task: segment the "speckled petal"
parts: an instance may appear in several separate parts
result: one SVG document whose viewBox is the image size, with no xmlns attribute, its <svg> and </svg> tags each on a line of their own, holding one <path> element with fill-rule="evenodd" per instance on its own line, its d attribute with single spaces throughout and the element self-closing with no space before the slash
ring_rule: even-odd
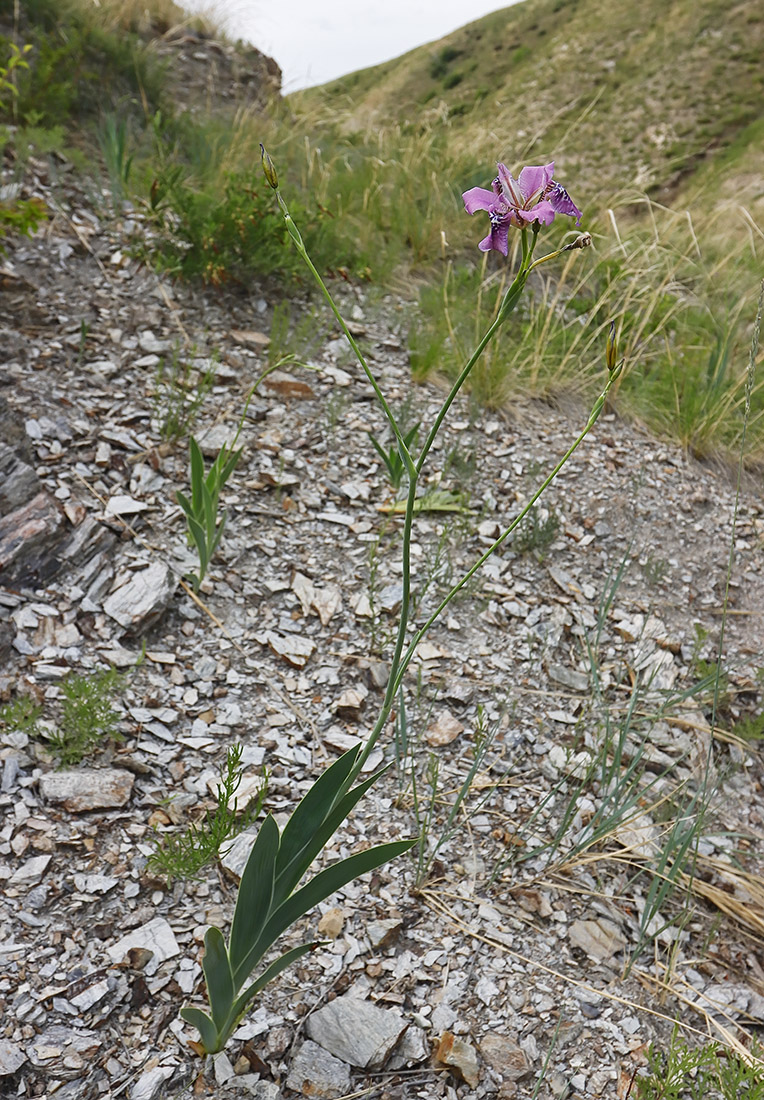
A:
<svg viewBox="0 0 764 1100">
<path fill-rule="evenodd" d="M 486 252 L 492 250 L 500 251 L 505 257 L 508 253 L 508 227 L 505 223 L 500 225 L 494 225 L 489 235 L 479 242 L 478 248 L 482 251 Z"/>
<path fill-rule="evenodd" d="M 555 182 L 546 197 L 547 201 L 551 204 L 556 213 L 568 215 L 576 218 L 576 225 L 580 224 L 582 213 L 574 204 L 565 188 Z"/>
</svg>

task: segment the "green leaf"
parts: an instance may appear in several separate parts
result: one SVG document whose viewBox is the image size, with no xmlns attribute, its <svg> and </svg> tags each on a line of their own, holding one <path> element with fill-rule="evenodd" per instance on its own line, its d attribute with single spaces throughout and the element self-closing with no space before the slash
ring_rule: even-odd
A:
<svg viewBox="0 0 764 1100">
<path fill-rule="evenodd" d="M 260 940 L 264 925 L 269 916 L 273 895 L 276 861 L 279 850 L 279 829 L 272 816 L 268 814 L 259 830 L 240 882 L 229 942 L 229 958 L 237 986 L 246 980 L 257 959 L 253 960 L 248 970 L 242 972 L 244 960 L 250 956 L 254 944 Z"/>
<path fill-rule="evenodd" d="M 305 850 L 331 811 L 343 786 L 347 780 L 358 757 L 361 747 L 360 742 L 342 754 L 313 784 L 290 816 L 282 834 L 276 869 L 276 878 L 280 879 Z M 309 863 L 304 866 L 300 876 L 308 867 Z"/>
<path fill-rule="evenodd" d="M 205 574 L 209 558 L 207 547 L 206 534 L 204 529 L 198 521 L 189 515 L 187 518 L 188 527 L 197 550 L 200 563 L 201 580 Z"/>
<path fill-rule="evenodd" d="M 377 846 L 337 862 L 317 874 L 304 886 L 288 898 L 269 919 L 261 938 L 263 952 L 282 932 L 316 905 L 357 877 L 406 852 L 418 841 L 416 839 L 392 842 Z"/>
<path fill-rule="evenodd" d="M 214 535 L 209 552 L 209 558 L 212 559 L 218 546 L 224 530 L 227 518 L 227 513 L 225 510 L 221 516 L 220 522 Z"/>
<path fill-rule="evenodd" d="M 371 433 L 367 433 L 370 441 L 381 458 L 386 467 L 390 472 L 390 462 L 388 452 L 384 449 L 375 436 Z"/>
<path fill-rule="evenodd" d="M 222 933 L 219 928 L 214 926 L 207 929 L 204 940 L 205 952 L 202 964 L 206 982 L 212 1017 L 218 1031 L 230 1014 L 235 995 L 231 966 Z"/>
<path fill-rule="evenodd" d="M 203 513 L 203 520 L 209 541 L 213 538 L 216 525 L 217 501 L 214 500 L 205 483 L 202 487 Z"/>
<path fill-rule="evenodd" d="M 182 492 L 178 491 L 176 493 L 176 499 L 187 517 L 189 516 L 193 517 L 193 510 L 191 504 L 186 496 Z"/>
<path fill-rule="evenodd" d="M 181 1018 L 199 1030 L 203 1045 L 207 1053 L 216 1053 L 224 1044 L 227 1038 L 219 1034 L 210 1016 L 201 1010 L 190 1006 L 184 1006 L 180 1011 Z"/>
<path fill-rule="evenodd" d="M 192 436 L 189 443 L 190 451 L 190 476 L 192 492 L 192 502 L 194 515 L 198 518 L 203 516 L 202 503 L 202 491 L 204 483 L 204 460 L 198 444 Z"/>
<path fill-rule="evenodd" d="M 233 1009 L 234 1019 L 238 1019 L 246 1008 L 248 1003 L 288 966 L 302 956 L 320 946 L 322 941 L 316 940 L 288 950 L 267 967 L 255 982 L 244 991 L 237 1000 Z"/>
<path fill-rule="evenodd" d="M 314 906 L 356 877 L 409 850 L 418 841 L 414 839 L 381 845 L 337 862 L 315 876 L 301 889 L 289 897 L 270 915 L 263 931 L 248 953 L 234 969 L 234 981 L 240 985 L 251 972 L 258 961 L 280 934 Z"/>
<path fill-rule="evenodd" d="M 243 451 L 243 447 L 232 452 L 230 456 L 220 470 L 219 481 L 220 489 L 224 486 L 238 463 Z"/>
<path fill-rule="evenodd" d="M 347 793 L 315 830 L 299 853 L 299 857 L 281 872 L 277 872 L 276 884 L 274 894 L 274 904 L 281 904 L 290 894 L 326 843 L 336 831 L 368 789 L 377 781 L 387 768 L 378 771 Z"/>
</svg>

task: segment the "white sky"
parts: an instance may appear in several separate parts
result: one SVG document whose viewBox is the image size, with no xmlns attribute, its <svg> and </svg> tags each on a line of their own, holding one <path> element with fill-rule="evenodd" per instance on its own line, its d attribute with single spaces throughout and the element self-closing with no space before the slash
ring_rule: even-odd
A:
<svg viewBox="0 0 764 1100">
<path fill-rule="evenodd" d="M 230 34 L 249 41 L 278 62 L 283 72 L 283 91 L 289 93 L 394 58 L 419 45 L 436 40 L 463 25 L 491 12 L 507 6 L 516 0 L 359 0 L 180 0 L 186 10 L 205 10 L 211 12 Z"/>
</svg>

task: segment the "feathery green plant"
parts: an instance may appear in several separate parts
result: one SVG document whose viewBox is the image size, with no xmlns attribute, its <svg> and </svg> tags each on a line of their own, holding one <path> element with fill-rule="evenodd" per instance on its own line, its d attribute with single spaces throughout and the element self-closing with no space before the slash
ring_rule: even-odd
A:
<svg viewBox="0 0 764 1100">
<path fill-rule="evenodd" d="M 48 739 L 61 767 L 66 767 L 79 763 L 109 739 L 116 741 L 123 740 L 118 728 L 120 713 L 114 709 L 112 703 L 114 695 L 124 687 L 126 676 L 113 668 L 106 671 L 85 675 L 69 675 L 62 682 L 61 689 L 63 696 L 62 712 L 58 728 L 51 733 Z"/>
<path fill-rule="evenodd" d="M 764 1100 L 764 1061 L 759 1046 L 746 1055 L 711 1042 L 698 1047 L 690 1047 L 675 1031 L 668 1049 L 664 1051 L 651 1046 L 648 1051 L 647 1073 L 636 1073 L 629 1092 L 634 1094 L 634 1100 Z"/>
<path fill-rule="evenodd" d="M 197 877 L 202 870 L 227 850 L 225 846 L 256 820 L 260 813 L 268 790 L 268 775 L 264 770 L 261 786 L 245 806 L 239 806 L 236 797 L 242 778 L 241 762 L 243 745 L 237 744 L 228 748 L 217 789 L 217 804 L 214 812 L 206 811 L 203 818 L 180 833 L 163 833 L 155 838 L 155 851 L 148 857 L 147 869 L 166 878 L 169 884 L 176 879 L 189 879 Z"/>
</svg>

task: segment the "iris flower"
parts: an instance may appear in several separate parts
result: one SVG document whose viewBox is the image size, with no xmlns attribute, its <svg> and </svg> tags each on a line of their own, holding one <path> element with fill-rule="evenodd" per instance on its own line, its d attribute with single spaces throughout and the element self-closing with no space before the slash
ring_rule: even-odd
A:
<svg viewBox="0 0 764 1100">
<path fill-rule="evenodd" d="M 573 203 L 567 191 L 553 179 L 554 161 L 544 166 L 527 166 L 522 169 L 516 181 L 504 164 L 498 163 L 498 174 L 492 184 L 492 190 L 476 187 L 462 193 L 467 213 L 473 214 L 480 209 L 488 212 L 491 225 L 490 233 L 477 245 L 481 251 L 498 250 L 506 256 L 508 252 L 508 230 L 510 226 L 526 230 L 535 222 L 545 225 L 551 224 L 556 214 L 565 214 L 576 218 L 576 225 L 580 223 L 582 213 Z"/>
</svg>

